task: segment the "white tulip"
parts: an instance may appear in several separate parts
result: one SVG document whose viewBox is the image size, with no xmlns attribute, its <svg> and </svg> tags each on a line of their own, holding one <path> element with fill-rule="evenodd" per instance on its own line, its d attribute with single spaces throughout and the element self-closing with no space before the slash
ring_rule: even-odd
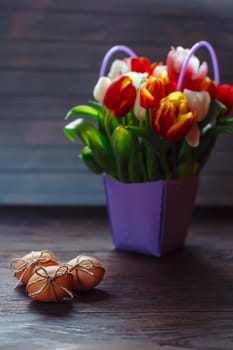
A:
<svg viewBox="0 0 233 350">
<path fill-rule="evenodd" d="M 136 99 L 134 105 L 134 113 L 136 118 L 140 121 L 144 121 L 146 117 L 146 109 L 141 106 L 140 103 L 140 90 L 137 91 Z"/>
<path fill-rule="evenodd" d="M 114 60 L 111 66 L 110 70 L 108 74 L 108 77 L 111 79 L 115 79 L 115 78 L 128 72 L 129 70 L 128 65 L 122 60 L 116 59 L 118 60 Z"/>
<path fill-rule="evenodd" d="M 209 110 L 211 99 L 209 93 L 205 91 L 198 92 L 185 89 L 183 92 L 186 97 L 188 101 L 188 105 L 191 111 L 195 114 L 196 118 L 196 122 L 194 123 L 189 131 L 186 136 L 186 141 L 193 147 L 197 147 L 199 144 L 200 136 L 201 132 L 198 126 L 197 122 L 199 122 L 203 120 L 207 115 Z"/>
<path fill-rule="evenodd" d="M 132 83 L 137 90 L 143 86 L 144 86 L 148 76 L 148 73 L 143 73 L 133 72 L 131 71 L 126 74 L 126 75 L 130 77 L 132 79 Z"/>
<path fill-rule="evenodd" d="M 211 99 L 209 93 L 206 91 L 202 91 L 198 92 L 185 89 L 183 92 L 186 97 L 188 101 L 188 105 L 190 109 L 193 113 L 196 113 L 196 121 L 199 122 L 203 120 L 207 115 L 209 110 Z"/>
<path fill-rule="evenodd" d="M 103 76 L 105 77 L 100 77 L 95 86 L 93 91 L 93 95 L 96 100 L 100 102 L 103 102 L 106 91 L 112 82 L 110 78 Z"/>
</svg>

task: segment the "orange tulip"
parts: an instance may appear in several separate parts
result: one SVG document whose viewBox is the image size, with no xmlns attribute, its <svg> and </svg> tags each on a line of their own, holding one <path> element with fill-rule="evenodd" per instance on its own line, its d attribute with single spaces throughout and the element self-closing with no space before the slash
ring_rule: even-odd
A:
<svg viewBox="0 0 233 350">
<path fill-rule="evenodd" d="M 155 132 L 167 139 L 176 142 L 184 138 L 192 126 L 195 121 L 195 113 L 191 112 L 188 106 L 188 100 L 182 92 L 173 92 L 161 100 L 158 109 L 154 112 L 152 124 Z"/>
<path fill-rule="evenodd" d="M 159 104 L 160 100 L 164 97 L 165 97 L 165 85 L 163 80 L 158 78 L 153 77 L 155 76 L 150 76 L 147 81 L 145 86 L 140 90 L 140 105 L 145 108 L 150 108 L 157 107 Z"/>
<path fill-rule="evenodd" d="M 112 112 L 114 116 L 118 117 L 122 117 L 126 115 L 130 111 L 134 104 L 136 97 L 136 89 L 133 85 L 131 77 L 127 76 L 120 76 L 113 81 L 106 91 L 103 102 L 106 108 Z"/>
</svg>

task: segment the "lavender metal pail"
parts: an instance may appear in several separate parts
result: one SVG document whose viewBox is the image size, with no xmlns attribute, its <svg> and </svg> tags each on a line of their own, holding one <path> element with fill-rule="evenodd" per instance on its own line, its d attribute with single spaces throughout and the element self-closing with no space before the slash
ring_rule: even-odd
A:
<svg viewBox="0 0 233 350">
<path fill-rule="evenodd" d="M 122 183 L 105 175 L 104 181 L 107 205 L 111 227 L 112 238 L 116 249 L 137 252 L 156 256 L 160 256 L 172 251 L 182 246 L 184 243 L 192 216 L 193 207 L 198 186 L 198 177 L 161 181 L 141 183 Z"/>
</svg>

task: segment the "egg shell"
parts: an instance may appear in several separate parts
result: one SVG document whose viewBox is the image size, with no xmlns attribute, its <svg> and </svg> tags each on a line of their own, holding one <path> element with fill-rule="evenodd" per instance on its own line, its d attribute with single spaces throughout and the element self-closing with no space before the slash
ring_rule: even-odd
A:
<svg viewBox="0 0 233 350">
<path fill-rule="evenodd" d="M 30 297 L 36 300 L 43 302 L 53 302 L 58 301 L 64 298 L 72 298 L 72 295 L 70 291 L 73 285 L 73 276 L 68 270 L 67 266 L 63 265 L 56 266 L 38 267 L 36 268 L 34 273 L 29 280 L 27 285 L 26 290 Z"/>
<path fill-rule="evenodd" d="M 70 271 L 73 276 L 73 289 L 81 291 L 87 291 L 92 289 L 100 283 L 104 276 L 105 270 L 104 265 L 100 261 L 95 258 L 85 255 L 81 255 L 71 260 L 66 264 L 70 266 Z"/>
<path fill-rule="evenodd" d="M 56 258 L 53 253 L 47 250 L 43 250 L 45 251 L 33 251 L 18 259 L 12 259 L 16 261 L 15 264 L 13 271 L 16 278 L 22 282 L 23 284 L 27 284 L 30 278 L 34 272 L 35 267 L 40 266 L 44 266 L 59 265 L 59 261 Z"/>
</svg>

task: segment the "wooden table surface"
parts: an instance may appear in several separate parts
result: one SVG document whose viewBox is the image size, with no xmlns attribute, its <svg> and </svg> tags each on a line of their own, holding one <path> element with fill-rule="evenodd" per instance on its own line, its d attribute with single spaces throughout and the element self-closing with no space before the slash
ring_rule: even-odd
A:
<svg viewBox="0 0 233 350">
<path fill-rule="evenodd" d="M 55 208 L 10 208 L 1 208 L 0 227 L 1 242 L 0 257 L 1 280 L 0 285 L 0 349 L 22 349 L 93 350 L 172 349 L 233 349 L 233 225 L 232 210 L 228 210 L 228 216 L 222 210 L 209 212 L 205 215 L 200 210 L 194 217 L 185 247 L 181 250 L 160 259 L 137 254 L 114 251 L 112 244 L 105 209 Z M 84 253 L 98 258 L 105 264 L 107 271 L 105 278 L 97 288 L 87 293 L 80 293 L 74 300 L 57 303 L 41 303 L 33 301 L 27 296 L 23 287 L 13 288 L 16 281 L 9 268 L 9 263 L 12 258 L 22 256 L 30 251 L 50 249 L 63 263 L 78 255 Z"/>
</svg>

